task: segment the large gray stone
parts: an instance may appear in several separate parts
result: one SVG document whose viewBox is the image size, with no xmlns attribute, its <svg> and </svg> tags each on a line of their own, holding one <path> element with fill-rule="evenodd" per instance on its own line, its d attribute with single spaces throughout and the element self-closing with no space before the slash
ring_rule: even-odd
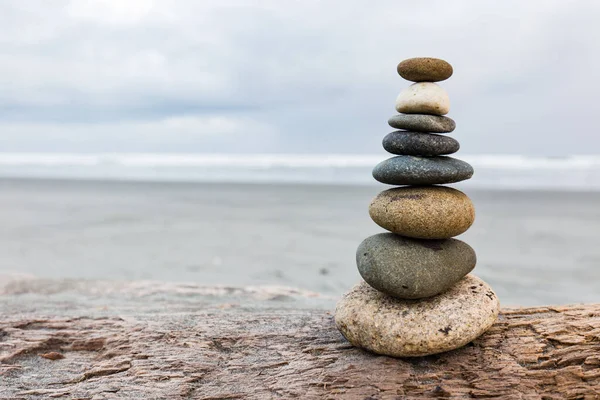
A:
<svg viewBox="0 0 600 400">
<path fill-rule="evenodd" d="M 472 271 L 476 263 L 476 255 L 474 251 L 468 244 L 456 239 L 434 240 L 413 239 L 390 233 L 380 233 L 367 238 L 359 245 L 356 254 L 356 260 L 359 272 L 365 281 L 374 288 L 391 296 L 404 299 L 416 299 L 434 296 L 447 290 Z"/>
<path fill-rule="evenodd" d="M 384 149 L 392 154 L 403 155 L 428 156 L 433 156 L 451 154 L 457 152 L 460 147 L 459 142 L 451 137 L 428 133 L 403 131 L 394 131 L 385 136 L 382 143 Z"/>
<path fill-rule="evenodd" d="M 378 181 L 382 183 L 394 185 L 428 185 L 453 183 L 465 180 L 471 178 L 474 172 L 471 165 L 461 160 L 445 156 L 429 157 L 419 157 L 415 156 L 401 155 L 386 160 L 378 164 L 373 171 L 373 177 Z"/>
<path fill-rule="evenodd" d="M 397 357 L 425 356 L 457 349 L 476 339 L 492 326 L 498 315 L 499 309 L 499 301 L 492 288 L 480 279 L 472 275 L 468 275 L 449 290 L 436 296 L 418 300 L 405 300 L 394 298 L 376 290 L 364 282 L 356 286 L 338 302 L 335 313 L 336 326 L 349 342 L 355 346 L 380 354 Z"/>
<path fill-rule="evenodd" d="M 448 133 L 454 131 L 456 127 L 455 121 L 449 117 L 423 114 L 399 114 L 389 118 L 388 123 L 393 128 L 419 132 L 444 133 Z"/>
</svg>

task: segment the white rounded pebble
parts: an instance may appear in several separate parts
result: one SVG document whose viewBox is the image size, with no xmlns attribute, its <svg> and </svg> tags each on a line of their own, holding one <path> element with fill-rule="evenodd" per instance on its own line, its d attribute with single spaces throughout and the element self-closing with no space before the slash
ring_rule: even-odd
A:
<svg viewBox="0 0 600 400">
<path fill-rule="evenodd" d="M 448 113 L 450 108 L 450 101 L 447 92 L 437 84 L 429 82 L 420 82 L 412 85 L 402 91 L 398 96 L 396 102 L 396 110 L 401 113 L 412 114 L 421 114 L 444 115 Z"/>
</svg>

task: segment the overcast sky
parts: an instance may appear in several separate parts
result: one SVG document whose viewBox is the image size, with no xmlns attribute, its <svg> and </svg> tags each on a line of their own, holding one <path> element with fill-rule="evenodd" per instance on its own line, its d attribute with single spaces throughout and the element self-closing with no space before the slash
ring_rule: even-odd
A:
<svg viewBox="0 0 600 400">
<path fill-rule="evenodd" d="M 1 0 L 0 5 L 0 152 L 78 152 L 381 153 L 381 138 L 390 131 L 386 120 L 395 113 L 394 102 L 399 91 L 410 84 L 396 74 L 396 64 L 407 57 L 426 56 L 444 58 L 454 66 L 454 75 L 442 84 L 451 98 L 450 116 L 457 122 L 456 136 L 464 153 L 511 153 L 555 155 L 600 153 L 600 0 L 495 1 L 490 0 L 388 1 L 275 0 L 271 1 L 189 0 Z"/>
</svg>

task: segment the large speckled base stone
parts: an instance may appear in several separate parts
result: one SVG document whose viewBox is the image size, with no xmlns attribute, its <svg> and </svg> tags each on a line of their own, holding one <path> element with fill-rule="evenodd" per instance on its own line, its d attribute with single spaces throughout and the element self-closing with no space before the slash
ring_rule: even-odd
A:
<svg viewBox="0 0 600 400">
<path fill-rule="evenodd" d="M 381 233 L 366 238 L 359 246 L 356 252 L 356 259 L 358 270 L 365 281 L 371 286 L 378 290 L 391 296 L 403 299 L 416 299 L 434 296 L 447 290 L 472 271 L 476 264 L 476 255 L 474 250 L 466 243 L 456 239 L 435 240 L 413 239 L 390 233 Z"/>
<path fill-rule="evenodd" d="M 474 172 L 473 167 L 466 162 L 458 159 L 446 156 L 425 157 L 405 155 L 400 155 L 383 161 L 374 167 L 372 174 L 375 179 L 382 183 L 393 185 L 429 185 L 453 183 L 463 181 L 471 178 Z"/>
<path fill-rule="evenodd" d="M 424 82 L 422 81 L 433 82 L 442 81 L 447 79 L 453 75 L 453 67 L 447 62 L 441 59 L 425 57 L 419 57 L 403 60 L 397 67 L 398 74 L 405 79 L 414 82 Z"/>
<path fill-rule="evenodd" d="M 372 201 L 369 207 L 369 214 L 373 221 L 383 228 L 391 232 L 408 237 L 423 239 L 446 239 L 462 234 L 473 224 L 475 217 L 475 209 L 469 197 L 462 192 L 453 188 L 441 186 L 410 186 L 390 189 L 379 193 Z"/>
<path fill-rule="evenodd" d="M 357 285 L 338 302 L 335 313 L 336 326 L 352 345 L 380 354 L 396 357 L 408 357 L 432 355 L 460 348 L 478 337 L 491 327 L 498 315 L 500 306 L 497 296 L 488 284 L 473 275 L 468 275 L 449 290 L 437 296 L 420 300 L 401 300 L 386 295 L 374 289 L 364 282 Z"/>
</svg>

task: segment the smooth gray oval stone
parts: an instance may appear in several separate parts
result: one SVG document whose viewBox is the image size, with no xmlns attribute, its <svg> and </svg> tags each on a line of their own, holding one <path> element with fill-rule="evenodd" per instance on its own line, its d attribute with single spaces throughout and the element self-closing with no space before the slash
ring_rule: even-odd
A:
<svg viewBox="0 0 600 400">
<path fill-rule="evenodd" d="M 365 281 L 374 288 L 391 296 L 403 299 L 416 299 L 434 296 L 447 290 L 472 271 L 476 263 L 476 255 L 474 251 L 468 244 L 456 239 L 431 240 L 407 238 L 396 234 L 388 233 L 381 233 L 367 238 L 359 245 L 356 255 L 356 260 L 359 272 Z"/>
<path fill-rule="evenodd" d="M 382 183 L 394 185 L 429 185 L 453 183 L 465 180 L 471 178 L 474 172 L 471 165 L 461 160 L 446 156 L 426 157 L 422 157 L 403 155 L 399 155 L 386 160 L 378 164 L 373 170 L 373 177 L 378 181 Z"/>
<path fill-rule="evenodd" d="M 453 132 L 456 127 L 455 121 L 448 117 L 422 114 L 399 114 L 392 117 L 388 120 L 388 124 L 393 128 L 419 132 L 445 133 Z"/>
<path fill-rule="evenodd" d="M 399 131 L 394 131 L 385 136 L 382 143 L 384 149 L 393 154 L 402 155 L 433 156 L 451 154 L 457 152 L 460 147 L 459 142 L 453 138 L 435 134 L 419 132 Z"/>
</svg>

